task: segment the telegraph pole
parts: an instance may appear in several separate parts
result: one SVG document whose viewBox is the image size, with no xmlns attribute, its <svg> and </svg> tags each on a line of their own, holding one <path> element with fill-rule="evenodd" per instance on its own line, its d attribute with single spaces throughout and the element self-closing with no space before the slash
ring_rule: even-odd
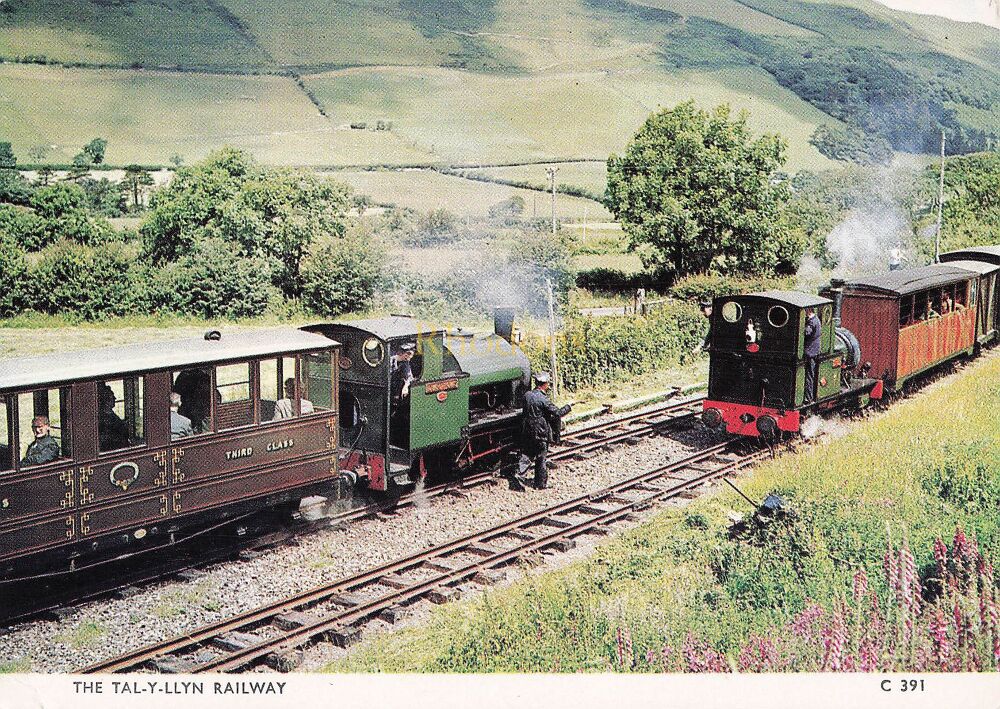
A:
<svg viewBox="0 0 1000 709">
<path fill-rule="evenodd" d="M 545 169 L 547 173 L 550 182 L 551 192 L 551 217 L 552 233 L 554 237 L 556 233 L 555 198 L 556 194 L 555 175 L 559 168 L 552 166 Z"/>
<path fill-rule="evenodd" d="M 943 208 L 943 196 L 945 169 L 945 134 L 942 128 L 941 137 L 941 157 L 938 202 L 938 208 L 936 232 L 935 243 L 935 256 L 934 263 L 940 263 L 940 241 L 942 228 Z"/>
</svg>

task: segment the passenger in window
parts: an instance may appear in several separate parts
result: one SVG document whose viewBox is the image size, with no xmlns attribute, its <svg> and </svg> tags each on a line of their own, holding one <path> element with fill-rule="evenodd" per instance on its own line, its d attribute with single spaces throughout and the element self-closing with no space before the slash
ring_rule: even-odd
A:
<svg viewBox="0 0 1000 709">
<path fill-rule="evenodd" d="M 942 314 L 946 315 L 953 311 L 953 301 L 950 295 L 946 295 L 943 300 L 942 305 Z"/>
<path fill-rule="evenodd" d="M 293 403 L 295 396 L 295 378 L 287 378 L 284 383 L 285 398 L 279 400 L 275 406 L 275 413 L 272 420 L 277 420 L 294 417 L 296 415 Z M 314 413 L 314 406 L 312 402 L 303 398 L 299 398 L 301 414 Z"/>
<path fill-rule="evenodd" d="M 209 371 L 205 369 L 189 369 L 181 372 L 177 377 L 174 384 L 174 390 L 181 394 L 183 402 L 179 413 L 189 419 L 194 432 L 201 433 L 209 431 L 210 427 L 211 403 L 210 397 L 211 379 Z"/>
<path fill-rule="evenodd" d="M 124 421 L 118 417 L 114 410 L 116 399 L 114 392 L 107 384 L 102 384 L 98 391 L 98 422 L 99 444 L 101 452 L 116 450 L 127 446 L 129 442 L 129 435 L 128 428 Z"/>
<path fill-rule="evenodd" d="M 172 439 L 176 439 L 193 435 L 193 430 L 191 420 L 179 413 L 182 402 L 182 397 L 176 392 L 171 392 L 170 399 L 170 413 L 171 435 Z"/>
<path fill-rule="evenodd" d="M 59 444 L 50 434 L 50 423 L 47 416 L 37 416 L 32 419 L 31 426 L 35 439 L 29 444 L 21 461 L 21 466 L 30 466 L 41 465 L 58 459 L 61 453 Z"/>
</svg>

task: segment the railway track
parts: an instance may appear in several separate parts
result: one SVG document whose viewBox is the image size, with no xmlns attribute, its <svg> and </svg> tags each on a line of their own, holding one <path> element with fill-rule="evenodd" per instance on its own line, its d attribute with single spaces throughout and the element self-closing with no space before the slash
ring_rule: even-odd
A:
<svg viewBox="0 0 1000 709">
<path fill-rule="evenodd" d="M 633 518 L 636 512 L 681 495 L 748 466 L 770 454 L 765 448 L 746 449 L 746 442 L 726 441 L 588 494 L 431 548 L 336 582 L 330 583 L 159 643 L 82 668 L 81 673 L 114 673 L 144 671 L 199 673 L 247 670 L 264 664 L 283 672 L 297 667 L 299 649 L 322 639 L 346 646 L 360 635 L 359 625 L 376 616 L 393 620 L 409 605 L 423 598 L 440 604 L 460 595 L 455 587 L 470 580 L 486 585 L 496 580 L 497 569 L 546 550 L 568 551 L 580 535 L 608 533 L 608 524 Z"/>
<path fill-rule="evenodd" d="M 302 522 L 289 526 L 237 536 L 227 527 L 219 533 L 217 542 L 202 544 L 197 557 L 186 554 L 169 554 L 144 563 L 135 568 L 127 567 L 125 560 L 116 560 L 120 567 L 113 584 L 108 586 L 107 575 L 94 570 L 77 572 L 73 579 L 84 578 L 88 572 L 102 577 L 91 582 L 73 583 L 66 588 L 52 587 L 17 594 L 25 601 L 9 600 L 0 616 L 0 622 L 10 624 L 116 593 L 129 593 L 134 587 L 154 582 L 168 576 L 235 558 L 242 554 L 292 542 L 295 538 L 338 524 L 343 524 L 411 506 L 418 501 L 456 492 L 496 481 L 496 472 L 484 471 L 404 494 L 392 501 L 379 500 L 350 509 L 334 512 L 319 522 Z M 681 421 L 693 419 L 701 409 L 702 396 L 696 396 L 568 430 L 563 434 L 561 443 L 553 447 L 549 460 L 557 461 L 590 457 L 608 446 L 631 444 Z M 233 523 L 234 530 L 241 523 Z"/>
</svg>

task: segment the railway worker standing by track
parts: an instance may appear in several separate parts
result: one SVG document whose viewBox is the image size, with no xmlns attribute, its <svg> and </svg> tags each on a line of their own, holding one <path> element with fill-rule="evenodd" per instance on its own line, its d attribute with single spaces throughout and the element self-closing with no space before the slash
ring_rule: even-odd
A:
<svg viewBox="0 0 1000 709">
<path fill-rule="evenodd" d="M 712 335 L 711 318 L 713 310 L 712 300 L 702 300 L 699 305 L 702 313 L 708 323 L 708 327 L 704 338 L 702 342 L 693 349 L 693 354 L 697 354 L 704 351 L 708 351 L 711 346 Z"/>
<path fill-rule="evenodd" d="M 548 473 L 546 458 L 549 443 L 553 435 L 553 429 L 560 425 L 560 419 L 571 411 L 571 406 L 567 405 L 557 408 L 547 396 L 552 381 L 548 372 L 539 372 L 535 374 L 536 388 L 524 394 L 524 416 L 522 426 L 522 450 L 518 464 L 518 478 L 524 475 L 530 465 L 534 464 L 534 485 L 538 490 L 547 488 Z"/>
<path fill-rule="evenodd" d="M 806 360 L 804 403 L 812 403 L 816 396 L 816 385 L 818 362 L 818 357 L 820 353 L 820 342 L 822 330 L 822 324 L 816 313 L 815 307 L 807 307 L 806 312 L 806 319 L 804 333 L 804 352 Z"/>
</svg>

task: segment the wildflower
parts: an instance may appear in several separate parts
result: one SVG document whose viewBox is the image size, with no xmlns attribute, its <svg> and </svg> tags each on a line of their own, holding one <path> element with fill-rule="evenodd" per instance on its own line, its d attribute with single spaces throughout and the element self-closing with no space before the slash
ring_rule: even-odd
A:
<svg viewBox="0 0 1000 709">
<path fill-rule="evenodd" d="M 626 627 L 619 627 L 617 631 L 617 658 L 619 667 L 623 669 L 631 669 L 634 663 L 632 641 L 630 630 Z"/>
<path fill-rule="evenodd" d="M 862 568 L 855 573 L 853 581 L 853 598 L 856 605 L 860 604 L 867 593 L 868 587 L 868 579 L 865 570 Z"/>
<path fill-rule="evenodd" d="M 934 657 L 938 669 L 943 669 L 947 668 L 949 658 L 951 649 L 951 643 L 948 637 L 948 624 L 942 611 L 939 607 L 934 612 L 929 621 L 928 625 L 928 629 L 932 642 Z"/>
<path fill-rule="evenodd" d="M 847 629 L 844 614 L 844 610 L 841 604 L 837 604 L 833 613 L 830 624 L 823 631 L 825 654 L 822 669 L 828 671 L 837 671 L 842 668 L 843 654 L 847 639 Z"/>
</svg>

